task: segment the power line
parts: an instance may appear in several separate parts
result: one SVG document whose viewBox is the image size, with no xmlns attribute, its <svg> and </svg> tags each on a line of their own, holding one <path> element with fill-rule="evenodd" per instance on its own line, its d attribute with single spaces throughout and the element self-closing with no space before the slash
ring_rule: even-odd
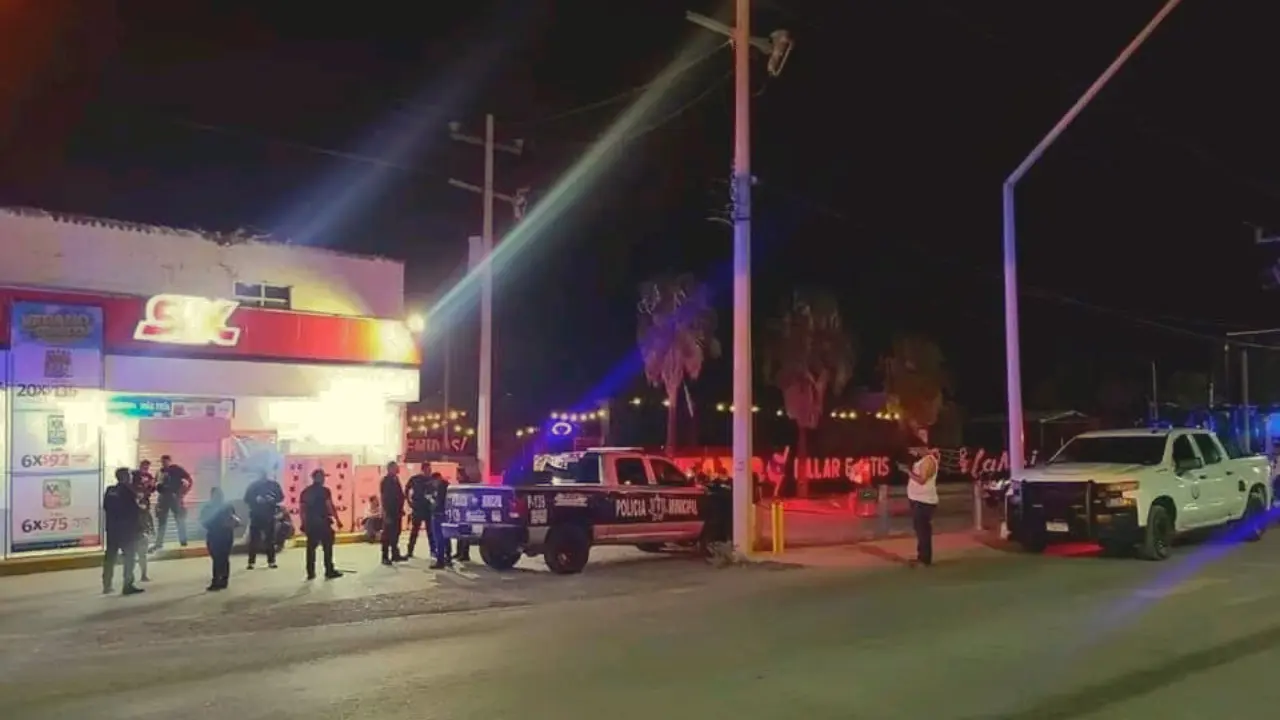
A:
<svg viewBox="0 0 1280 720">
<path fill-rule="evenodd" d="M 623 102 L 654 87 L 659 82 L 655 80 L 641 85 L 635 86 L 603 99 L 587 103 L 531 120 L 511 122 L 508 126 L 519 129 L 556 122 L 562 120 Z M 673 70 L 670 76 L 665 77 L 662 81 L 667 82 L 704 63 L 730 44 L 726 42 L 715 47 L 704 54 Z"/>
</svg>

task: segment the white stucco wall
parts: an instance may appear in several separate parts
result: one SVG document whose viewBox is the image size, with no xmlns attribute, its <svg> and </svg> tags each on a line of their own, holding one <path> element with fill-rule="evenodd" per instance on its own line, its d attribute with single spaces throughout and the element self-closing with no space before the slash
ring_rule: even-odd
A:
<svg viewBox="0 0 1280 720">
<path fill-rule="evenodd" d="M 0 285 L 32 286 L 139 295 L 171 293 L 230 299 L 235 282 L 291 286 L 293 310 L 331 314 L 395 318 L 404 317 L 404 268 L 401 262 L 382 258 L 359 257 L 310 247 L 255 241 L 221 244 L 190 231 L 16 209 L 0 209 Z"/>
</svg>

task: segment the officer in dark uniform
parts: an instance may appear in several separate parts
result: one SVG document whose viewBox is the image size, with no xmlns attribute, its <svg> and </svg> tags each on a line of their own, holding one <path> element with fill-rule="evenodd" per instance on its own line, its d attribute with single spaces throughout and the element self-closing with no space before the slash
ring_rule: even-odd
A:
<svg viewBox="0 0 1280 720">
<path fill-rule="evenodd" d="M 448 482 L 440 473 L 433 473 L 430 478 L 432 503 L 431 526 L 430 530 L 433 540 L 433 554 L 436 561 L 431 565 L 431 569 L 443 569 L 452 566 L 450 543 L 443 533 L 443 524 L 446 519 L 446 506 Z"/>
<path fill-rule="evenodd" d="M 264 475 L 248 485 L 244 498 L 249 514 L 248 569 L 254 569 L 259 544 L 264 547 L 269 568 L 276 569 L 276 511 L 284 496 L 283 490 L 277 481 Z"/>
<path fill-rule="evenodd" d="M 403 522 L 405 499 L 404 490 L 400 483 L 398 462 L 392 461 L 386 465 L 387 472 L 380 484 L 380 497 L 384 518 L 381 547 L 382 561 L 383 565 L 390 565 L 395 562 L 402 562 L 406 559 L 400 552 L 398 544 Z"/>
<path fill-rule="evenodd" d="M 132 487 L 130 469 L 122 467 L 115 470 L 116 483 L 105 491 L 103 501 L 106 536 L 102 576 L 103 594 L 113 593 L 114 570 L 117 556 L 123 554 L 123 596 L 144 592 L 142 588 L 136 587 L 134 574 L 141 528 L 140 511 L 136 495 Z"/>
<path fill-rule="evenodd" d="M 161 467 L 157 481 L 156 530 L 157 534 L 152 550 L 158 550 L 163 547 L 169 515 L 174 517 L 180 546 L 184 547 L 188 545 L 186 518 L 185 497 L 193 486 L 193 478 L 182 466 L 172 463 L 170 455 L 163 455 L 160 461 Z"/>
<path fill-rule="evenodd" d="M 406 484 L 405 489 L 409 504 L 411 515 L 410 531 L 407 548 L 406 558 L 413 558 L 420 530 L 426 527 L 430 556 L 435 557 L 435 539 L 431 529 L 432 502 L 431 489 L 431 479 L 425 474 L 426 464 L 424 463 L 420 472 L 412 476 Z"/>
<path fill-rule="evenodd" d="M 299 508 L 302 520 L 302 530 L 306 537 L 306 576 L 308 580 L 315 580 L 316 547 L 322 547 L 326 580 L 341 577 L 342 573 L 335 568 L 333 563 L 334 525 L 339 529 L 343 527 L 333 504 L 331 491 L 324 484 L 326 474 L 322 469 L 316 468 L 311 475 L 312 484 L 303 490 L 299 497 Z"/>
<path fill-rule="evenodd" d="M 457 551 L 453 559 L 463 562 L 470 562 L 471 558 L 470 553 L 471 545 L 469 541 L 459 539 L 457 543 Z M 467 484 L 471 484 L 473 481 L 464 468 L 459 467 L 457 471 L 457 481 L 459 485 Z"/>
</svg>

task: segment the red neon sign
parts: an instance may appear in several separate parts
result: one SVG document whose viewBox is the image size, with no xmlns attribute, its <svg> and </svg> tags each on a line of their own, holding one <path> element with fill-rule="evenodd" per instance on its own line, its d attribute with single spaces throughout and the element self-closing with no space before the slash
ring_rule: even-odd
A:
<svg viewBox="0 0 1280 720">
<path fill-rule="evenodd" d="M 137 323 L 133 336 L 135 340 L 168 344 L 195 346 L 210 345 L 221 347 L 235 347 L 238 343 L 242 332 L 241 328 L 229 326 L 231 316 L 239 306 L 238 301 L 167 294 L 152 297 L 146 302 L 144 319 Z"/>
</svg>

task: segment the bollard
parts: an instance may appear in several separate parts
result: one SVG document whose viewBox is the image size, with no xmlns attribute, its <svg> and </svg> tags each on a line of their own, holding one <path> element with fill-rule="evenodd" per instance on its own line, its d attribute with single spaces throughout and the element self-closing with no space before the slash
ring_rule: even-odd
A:
<svg viewBox="0 0 1280 720">
<path fill-rule="evenodd" d="M 771 506 L 771 523 L 772 553 L 775 555 L 781 555 L 784 551 L 785 546 L 784 535 L 784 508 L 781 502 L 775 501 Z"/>
<path fill-rule="evenodd" d="M 974 521 L 974 529 L 981 532 L 984 528 L 983 521 L 983 509 L 984 503 L 981 482 L 975 481 L 973 485 Z"/>
<path fill-rule="evenodd" d="M 886 483 L 881 483 L 878 487 L 878 514 L 879 518 L 878 535 L 883 537 L 890 535 L 890 519 L 891 513 L 889 493 L 889 485 Z"/>
</svg>

